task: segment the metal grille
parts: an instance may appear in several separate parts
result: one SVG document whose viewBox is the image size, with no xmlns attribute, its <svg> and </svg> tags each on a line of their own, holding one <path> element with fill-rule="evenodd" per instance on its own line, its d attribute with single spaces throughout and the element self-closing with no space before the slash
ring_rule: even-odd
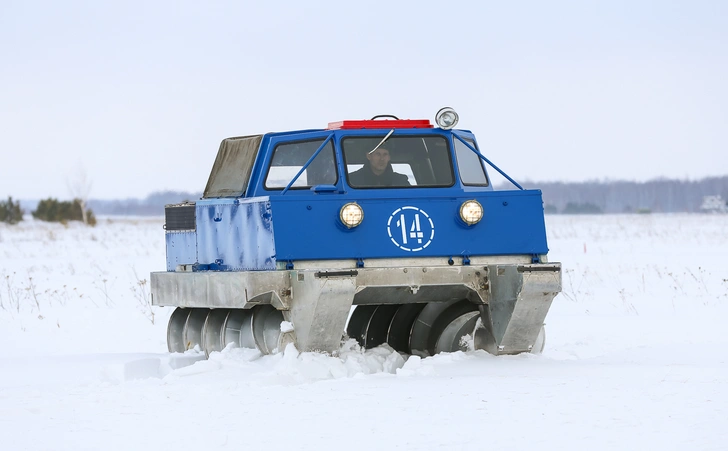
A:
<svg viewBox="0 0 728 451">
<path fill-rule="evenodd" d="M 169 231 L 192 230 L 196 229 L 195 203 L 184 203 L 182 204 L 173 204 L 165 206 L 165 229 Z"/>
</svg>

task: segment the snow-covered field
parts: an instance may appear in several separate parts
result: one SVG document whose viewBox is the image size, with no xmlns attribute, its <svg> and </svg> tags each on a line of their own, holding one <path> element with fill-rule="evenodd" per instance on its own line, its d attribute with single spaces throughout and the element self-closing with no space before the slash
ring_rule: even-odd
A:
<svg viewBox="0 0 728 451">
<path fill-rule="evenodd" d="M 173 309 L 148 307 L 148 273 L 165 268 L 162 218 L 102 218 L 96 228 L 27 221 L 17 226 L 0 225 L 0 342 L 4 345 L 0 362 L 0 450 L 107 450 L 314 449 L 318 450 L 437 449 L 549 450 L 595 449 L 728 450 L 728 215 L 616 215 L 612 216 L 547 216 L 551 260 L 564 263 L 564 292 L 556 298 L 547 319 L 547 345 L 544 354 L 495 357 L 479 351 L 406 359 L 384 348 L 363 352 L 349 343 L 338 358 L 289 350 L 279 355 L 261 357 L 253 350 L 228 350 L 202 362 L 195 355 L 169 356 L 165 351 L 166 322 Z"/>
</svg>

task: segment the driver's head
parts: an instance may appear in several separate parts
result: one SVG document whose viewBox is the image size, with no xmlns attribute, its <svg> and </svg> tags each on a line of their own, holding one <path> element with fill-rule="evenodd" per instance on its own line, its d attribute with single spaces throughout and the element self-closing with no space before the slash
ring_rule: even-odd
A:
<svg viewBox="0 0 728 451">
<path fill-rule="evenodd" d="M 390 155 L 389 150 L 381 147 L 375 151 L 367 155 L 367 159 L 369 160 L 372 171 L 377 175 L 381 175 L 386 169 L 390 161 Z"/>
</svg>

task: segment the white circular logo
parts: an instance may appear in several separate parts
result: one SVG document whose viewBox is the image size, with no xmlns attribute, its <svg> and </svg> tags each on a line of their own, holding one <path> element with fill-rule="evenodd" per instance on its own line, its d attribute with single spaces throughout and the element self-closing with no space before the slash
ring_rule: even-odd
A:
<svg viewBox="0 0 728 451">
<path fill-rule="evenodd" d="M 389 218 L 387 225 L 387 231 L 391 240 L 396 246 L 405 251 L 415 252 L 423 250 L 430 245 L 434 237 L 435 231 L 433 221 L 425 211 L 413 206 L 404 206 L 394 211 Z"/>
</svg>

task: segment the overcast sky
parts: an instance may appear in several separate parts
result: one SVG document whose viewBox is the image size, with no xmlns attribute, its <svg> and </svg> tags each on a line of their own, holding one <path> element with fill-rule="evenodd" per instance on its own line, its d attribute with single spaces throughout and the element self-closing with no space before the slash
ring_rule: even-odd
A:
<svg viewBox="0 0 728 451">
<path fill-rule="evenodd" d="M 385 113 L 405 118 L 432 118 L 441 106 L 453 106 L 461 116 L 458 128 L 473 130 L 484 153 L 517 181 L 649 180 L 659 177 L 691 179 L 728 174 L 728 1 L 581 1 L 565 2 L 441 1 L 291 2 L 199 1 L 0 1 L 0 198 L 70 198 L 68 183 L 84 169 L 93 182 L 90 198 L 142 197 L 159 190 L 202 191 L 221 140 L 226 137 L 294 129 L 323 128 L 331 121 L 366 118 Z"/>
</svg>

